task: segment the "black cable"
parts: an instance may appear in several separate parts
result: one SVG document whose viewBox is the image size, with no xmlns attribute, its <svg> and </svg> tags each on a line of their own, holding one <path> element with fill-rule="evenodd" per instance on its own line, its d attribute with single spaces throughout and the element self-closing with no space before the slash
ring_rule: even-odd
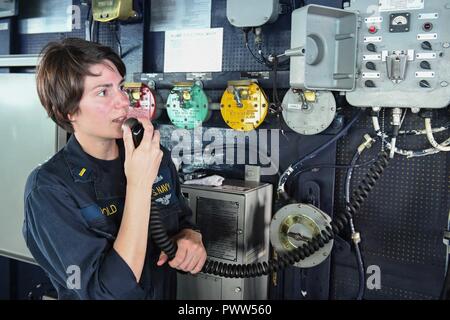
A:
<svg viewBox="0 0 450 320">
<path fill-rule="evenodd" d="M 350 121 L 343 129 L 332 138 L 325 143 L 303 157 L 294 164 L 290 165 L 289 168 L 284 171 L 279 180 L 278 185 L 278 191 L 281 191 L 281 189 L 284 189 L 284 185 L 289 179 L 291 174 L 300 169 L 303 165 L 305 161 L 312 159 L 318 155 L 321 152 L 327 148 L 338 140 L 347 133 L 350 128 L 352 127 L 363 113 L 363 110 L 360 110 Z"/>
<path fill-rule="evenodd" d="M 154 200 L 151 203 L 150 233 L 153 240 L 161 250 L 165 252 L 168 257 L 169 261 L 173 259 L 176 255 L 177 247 L 176 243 L 170 239 L 163 225 L 161 218 L 159 209 Z"/>
<path fill-rule="evenodd" d="M 249 31 L 255 29 L 246 27 L 241 29 L 243 31 L 244 35 L 244 44 L 245 46 L 248 50 L 255 61 L 264 66 L 270 69 L 273 69 L 273 63 L 272 63 L 266 58 L 262 52 L 261 48 L 262 44 L 260 43 L 256 46 L 258 46 L 258 54 L 259 54 L 261 58 L 258 57 L 253 51 L 250 47 L 248 39 L 248 37 Z M 290 58 L 279 63 L 279 66 L 285 66 L 290 62 Z M 287 69 L 282 69 L 285 70 L 289 70 Z"/>
<path fill-rule="evenodd" d="M 345 213 L 341 213 L 337 214 L 335 219 L 331 223 L 331 227 L 321 232 L 321 234 L 315 237 L 309 242 L 300 247 L 289 252 L 284 255 L 280 255 L 277 260 L 272 259 L 268 263 L 256 263 L 245 265 L 231 265 L 220 262 L 207 260 L 202 271 L 208 273 L 220 276 L 235 278 L 240 277 L 251 277 L 265 275 L 272 271 L 276 271 L 287 266 L 295 263 L 308 257 L 321 248 L 338 234 L 348 222 L 348 219 L 358 210 L 381 175 L 388 163 L 389 158 L 385 152 L 380 154 L 378 159 L 369 170 L 369 172 L 355 191 L 352 200 Z"/>
<path fill-rule="evenodd" d="M 364 296 L 365 292 L 365 275 L 364 271 L 365 269 L 364 262 L 359 244 L 355 243 L 355 252 L 358 265 L 359 282 L 358 293 L 356 299 L 357 300 L 362 300 Z"/>
<path fill-rule="evenodd" d="M 441 291 L 440 298 L 442 300 L 450 300 L 450 267 L 448 267 L 447 270 L 444 281 L 444 284 Z"/>
<path fill-rule="evenodd" d="M 343 213 L 338 213 L 331 223 L 331 227 L 328 227 L 304 245 L 282 255 L 280 254 L 277 259 L 270 259 L 269 262 L 246 264 L 230 264 L 207 259 L 201 271 L 205 273 L 228 278 L 247 278 L 266 275 L 273 271 L 277 271 L 302 260 L 306 259 L 332 240 L 335 236 L 341 232 L 348 223 L 349 219 L 357 212 L 388 164 L 389 158 L 385 152 L 381 152 L 377 160 L 372 166 L 353 194 L 353 198 Z M 176 245 L 172 240 L 168 238 L 156 207 L 152 205 L 153 214 L 150 223 L 151 235 L 157 245 L 168 250 L 167 254 L 169 258 L 175 255 L 176 249 Z"/>
<path fill-rule="evenodd" d="M 267 66 L 265 67 L 269 67 L 263 62 L 265 61 L 260 60 L 253 52 L 250 47 L 249 48 L 248 41 L 245 45 L 248 50 L 253 57 L 255 61 L 256 61 L 262 65 Z"/>
<path fill-rule="evenodd" d="M 270 109 L 272 113 L 277 115 L 281 112 L 282 108 L 281 106 L 281 102 L 278 95 L 277 81 L 278 63 L 278 59 L 275 55 L 271 64 L 264 56 L 262 52 L 260 42 L 258 45 L 258 51 L 261 58 L 260 60 L 251 49 L 249 45 L 248 36 L 249 32 L 254 28 L 246 28 L 242 28 L 244 35 L 244 44 L 254 59 L 256 61 L 260 64 L 265 66 L 268 68 L 272 69 L 273 73 L 273 98 L 275 107 L 274 109 Z"/>
<path fill-rule="evenodd" d="M 359 279 L 359 286 L 356 300 L 362 300 L 364 295 L 365 287 L 365 275 L 364 271 L 365 269 L 360 248 L 359 243 L 354 241 L 356 258 L 357 259 Z M 361 155 L 360 151 L 358 149 L 354 155 L 351 161 L 351 166 L 348 170 L 346 175 L 345 186 L 345 196 L 346 206 L 348 206 L 350 202 L 350 186 L 353 170 L 357 162 Z M 356 233 L 355 228 L 353 221 L 353 217 L 349 221 L 352 234 Z"/>
<path fill-rule="evenodd" d="M 262 49 L 263 43 L 258 43 L 257 46 L 258 53 L 262 60 L 265 65 L 269 68 L 273 69 L 274 64 L 273 60 L 273 57 L 277 57 L 277 55 L 273 54 L 268 56 L 268 58 L 265 57 Z M 288 58 L 280 62 L 278 59 L 277 63 L 277 67 L 279 71 L 285 71 L 290 69 L 288 68 L 283 68 L 281 67 L 286 67 L 288 66 L 290 62 L 290 58 Z M 268 59 L 272 58 L 271 60 Z"/>
<path fill-rule="evenodd" d="M 290 178 L 291 181 L 295 181 L 296 177 L 306 172 L 312 171 L 316 169 L 328 169 L 326 168 L 335 169 L 351 169 L 363 167 L 374 163 L 377 159 L 375 158 L 359 164 L 346 164 L 348 165 L 342 164 L 321 164 L 309 166 L 295 172 Z"/>
<path fill-rule="evenodd" d="M 278 93 L 277 82 L 278 81 L 277 76 L 278 72 L 277 67 L 278 69 L 278 58 L 276 57 L 274 57 L 273 66 L 273 91 L 273 98 L 275 106 L 275 113 L 280 113 L 282 110 L 282 105 L 279 99 Z"/>
<path fill-rule="evenodd" d="M 259 59 L 253 52 L 249 46 L 248 39 L 248 35 L 251 29 L 252 28 L 246 27 L 245 27 L 241 29 L 244 35 L 244 45 L 248 50 L 251 54 L 254 59 L 259 63 L 263 65 L 265 65 L 264 62 Z"/>
</svg>

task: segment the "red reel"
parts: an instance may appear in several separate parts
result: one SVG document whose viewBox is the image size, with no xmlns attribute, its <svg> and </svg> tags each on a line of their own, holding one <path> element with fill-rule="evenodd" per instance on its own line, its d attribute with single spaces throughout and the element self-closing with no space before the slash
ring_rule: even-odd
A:
<svg viewBox="0 0 450 320">
<path fill-rule="evenodd" d="M 131 117 L 137 118 L 138 117 L 145 117 L 151 120 L 155 120 L 159 114 L 157 110 L 156 98 L 154 93 L 150 87 L 143 83 L 137 82 L 124 83 L 124 88 L 128 95 L 130 102 L 130 106 L 128 114 L 129 119 Z"/>
</svg>

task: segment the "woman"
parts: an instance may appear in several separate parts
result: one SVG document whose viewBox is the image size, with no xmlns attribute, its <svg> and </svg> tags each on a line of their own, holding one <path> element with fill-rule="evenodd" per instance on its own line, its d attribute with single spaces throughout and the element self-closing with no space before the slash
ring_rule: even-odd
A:
<svg viewBox="0 0 450 320">
<path fill-rule="evenodd" d="M 108 47 L 78 39 L 66 39 L 59 43 L 50 43 L 44 48 L 37 72 L 37 88 L 39 97 L 50 118 L 67 131 L 73 133 L 65 147 L 45 163 L 34 170 L 28 178 L 25 190 L 25 218 L 23 231 L 27 245 L 35 259 L 48 274 L 57 291 L 60 299 L 174 299 L 176 291 L 176 269 L 193 273 L 200 271 L 206 259 L 206 253 L 199 233 L 193 230 L 194 226 L 189 220 L 191 213 L 181 194 L 176 170 L 170 158 L 169 152 L 160 146 L 159 132 L 154 130 L 149 120 L 144 118 L 139 119 L 145 130 L 143 140 L 137 149 L 133 145 L 130 129 L 123 126 L 129 106 L 128 98 L 122 87 L 125 74 L 125 66 L 119 57 Z M 150 202 L 154 200 L 160 209 L 162 219 L 168 231 L 177 242 L 178 248 L 175 259 L 167 263 L 167 256 L 152 243 L 149 231 L 149 220 L 151 216 Z"/>
</svg>

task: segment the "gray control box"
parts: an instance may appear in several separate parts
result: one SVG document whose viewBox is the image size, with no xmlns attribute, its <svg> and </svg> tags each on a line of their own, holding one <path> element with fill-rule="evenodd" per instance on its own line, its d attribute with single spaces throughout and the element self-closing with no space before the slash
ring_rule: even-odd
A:
<svg viewBox="0 0 450 320">
<path fill-rule="evenodd" d="M 228 20 L 233 26 L 242 28 L 243 27 L 258 27 L 268 23 L 272 23 L 278 18 L 279 12 L 279 0 L 248 0 L 244 1 L 238 0 L 227 0 L 226 7 L 226 15 Z"/>
<path fill-rule="evenodd" d="M 361 107 L 439 108 L 446 107 L 450 101 L 450 9 L 446 1 L 426 0 L 352 0 L 347 10 L 358 13 L 359 21 L 356 89 L 351 92 L 347 92 L 347 100 L 351 105 Z"/>
<path fill-rule="evenodd" d="M 182 192 L 186 198 L 193 212 L 194 220 L 201 230 L 205 247 L 210 260 L 232 264 L 249 264 L 257 262 L 267 262 L 269 257 L 269 228 L 271 216 L 272 192 L 272 185 L 258 182 L 234 180 L 225 180 L 222 186 L 218 187 L 187 185 L 182 185 Z M 195 276 L 178 274 L 177 299 L 197 299 L 201 300 L 216 299 L 220 300 L 267 299 L 268 289 L 268 276 L 238 279 L 226 278 L 201 273 Z"/>
<path fill-rule="evenodd" d="M 347 3 L 345 13 L 339 9 L 310 5 L 294 11 L 292 15 L 292 28 L 291 49 L 285 52 L 291 56 L 290 84 L 292 88 L 316 90 L 345 91 L 349 104 L 359 107 L 393 107 L 418 109 L 423 108 L 445 108 L 450 102 L 450 5 L 444 1 L 424 0 L 352 0 Z"/>
<path fill-rule="evenodd" d="M 357 18 L 356 13 L 317 5 L 310 5 L 296 10 L 292 14 L 291 47 L 291 57 L 290 84 L 292 88 L 300 89 L 319 90 L 353 90 L 355 83 L 356 38 Z"/>
</svg>

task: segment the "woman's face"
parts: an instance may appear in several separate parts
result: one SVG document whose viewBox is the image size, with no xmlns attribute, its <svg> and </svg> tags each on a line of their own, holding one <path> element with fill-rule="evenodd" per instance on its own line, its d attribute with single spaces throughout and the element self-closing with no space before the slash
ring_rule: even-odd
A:
<svg viewBox="0 0 450 320">
<path fill-rule="evenodd" d="M 103 63 L 92 65 L 89 69 L 90 72 L 99 76 L 86 76 L 84 82 L 84 92 L 79 105 L 79 111 L 75 114 L 69 116 L 76 133 L 95 138 L 106 139 L 117 139 L 122 137 L 122 132 L 121 127 L 127 116 L 129 105 L 129 100 L 127 95 L 123 88 L 123 84 L 124 80 L 113 63 L 106 59 Z"/>
</svg>

